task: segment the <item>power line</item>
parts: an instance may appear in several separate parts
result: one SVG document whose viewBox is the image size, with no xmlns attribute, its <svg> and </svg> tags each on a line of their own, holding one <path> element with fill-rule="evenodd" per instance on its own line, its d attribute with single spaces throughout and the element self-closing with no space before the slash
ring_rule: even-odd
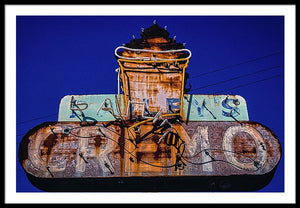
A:
<svg viewBox="0 0 300 208">
<path fill-rule="evenodd" d="M 256 58 L 242 62 L 237 64 L 231 65 L 218 69 L 208 72 L 203 73 L 198 75 L 192 76 L 189 78 L 191 79 L 203 76 L 211 73 L 215 73 L 216 72 L 225 70 L 231 68 L 242 65 L 243 64 L 244 64 L 256 61 L 262 59 L 270 57 L 276 55 L 280 54 L 282 52 L 277 52 L 275 53 L 270 54 L 260 57 Z"/>
<path fill-rule="evenodd" d="M 260 57 L 242 62 L 237 64 L 224 67 L 220 69 L 215 70 L 197 75 L 190 77 L 190 79 L 206 75 L 212 73 L 224 70 L 238 66 L 244 64 L 262 59 L 267 58 L 271 56 L 277 55 L 281 53 L 282 52 L 277 52 L 275 53 L 269 54 L 265 56 Z M 260 72 L 269 70 L 281 66 L 277 66 L 261 70 L 251 73 L 237 77 L 232 78 L 224 81 L 208 85 L 197 88 L 190 90 L 192 91 L 204 88 L 215 85 L 230 81 L 243 77 L 248 76 L 252 74 L 258 73 Z M 57 115 L 57 113 L 53 113 L 45 116 L 35 118 L 17 123 L 17 125 L 18 125 L 41 119 L 50 117 L 56 115 Z M 257 82 L 264 81 L 265 79 L 257 81 Z M 236 88 L 232 88 L 228 90 L 235 89 Z M 245 85 L 240 85 L 243 86 Z M 224 91 L 219 91 L 222 92 Z M 268 77 L 267 79 L 269 79 Z M 254 83 L 256 83 L 255 81 Z M 251 84 L 253 84 L 252 82 Z M 246 85 L 248 85 L 247 83 Z M 238 87 L 240 87 L 239 85 Z"/>
<path fill-rule="evenodd" d="M 239 75 L 241 76 L 234 77 L 230 79 L 225 80 L 220 82 L 215 83 L 203 86 L 198 88 L 192 89 L 189 91 L 194 91 L 200 89 L 201 89 L 212 86 L 220 84 L 231 81 L 244 77 L 252 75 L 258 73 L 265 71 L 271 70 L 272 69 L 282 67 L 280 66 L 276 66 L 272 67 L 264 69 L 249 73 L 244 75 Z"/>
<path fill-rule="evenodd" d="M 55 115 L 57 115 L 57 113 L 52 113 L 54 114 L 50 114 L 45 116 L 34 118 L 30 120 L 23 121 L 16 124 L 18 125 L 30 122 L 32 121 L 41 119 L 51 117 Z"/>
<path fill-rule="evenodd" d="M 235 87 L 220 91 L 219 91 L 214 94 L 218 93 L 230 91 L 230 90 L 246 86 L 260 82 L 275 78 L 282 76 L 284 74 L 279 74 L 274 76 L 273 76 L 263 79 L 252 82 L 247 83 L 242 85 L 235 86 Z"/>
</svg>

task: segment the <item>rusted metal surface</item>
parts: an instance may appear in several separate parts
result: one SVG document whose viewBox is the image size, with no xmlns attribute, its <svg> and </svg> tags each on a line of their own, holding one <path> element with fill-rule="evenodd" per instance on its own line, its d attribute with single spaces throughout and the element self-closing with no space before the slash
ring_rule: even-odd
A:
<svg viewBox="0 0 300 208">
<path fill-rule="evenodd" d="M 182 104 L 182 97 L 184 92 L 185 76 L 185 70 L 188 64 L 189 58 L 189 54 L 185 53 L 187 51 L 182 44 L 177 44 L 175 40 L 168 37 L 169 33 L 155 24 L 141 33 L 142 38 L 137 40 L 133 40 L 124 47 L 118 47 L 124 49 L 121 51 L 116 53 L 121 71 L 122 88 L 125 95 L 125 102 L 127 107 L 129 106 L 131 116 L 136 117 L 137 115 L 141 115 L 144 107 L 141 103 L 146 102 L 150 112 L 156 112 L 160 111 L 164 114 L 179 113 L 181 108 L 174 110 L 177 112 L 170 112 L 168 104 L 168 100 L 176 101 L 176 105 L 181 106 Z"/>
<path fill-rule="evenodd" d="M 265 174 L 273 170 L 280 160 L 281 152 L 279 141 L 272 132 L 260 124 L 253 122 L 192 122 L 187 125 L 172 124 L 180 139 L 175 137 L 171 139 L 167 137 L 158 143 L 159 139 L 162 135 L 161 129 L 153 131 L 153 124 L 150 122 L 140 126 L 140 135 L 132 142 L 126 128 L 122 128 L 118 125 L 110 125 L 106 127 L 101 123 L 91 126 L 82 126 L 77 122 L 60 122 L 58 123 L 47 123 L 25 136 L 20 147 L 21 151 L 19 157 L 21 164 L 26 172 L 40 178 L 87 178 L 153 176 L 219 176 L 242 175 L 260 175 Z M 182 164 L 176 167 L 176 161 Z M 178 153 L 181 154 L 178 161 Z"/>
<path fill-rule="evenodd" d="M 143 109 L 143 105 L 134 104 L 138 102 L 138 103 L 147 102 L 149 106 L 149 112 L 157 112 L 161 109 L 163 113 L 168 113 L 167 99 L 176 99 L 178 103 L 177 105 L 180 105 L 180 100 L 182 92 L 182 73 L 169 73 L 169 71 L 165 71 L 164 73 L 156 71 L 150 74 L 148 69 L 147 72 L 127 71 L 125 69 L 125 75 L 124 90 L 129 93 L 127 94 L 128 99 L 132 101 L 131 108 L 133 116 L 141 115 Z"/>
</svg>

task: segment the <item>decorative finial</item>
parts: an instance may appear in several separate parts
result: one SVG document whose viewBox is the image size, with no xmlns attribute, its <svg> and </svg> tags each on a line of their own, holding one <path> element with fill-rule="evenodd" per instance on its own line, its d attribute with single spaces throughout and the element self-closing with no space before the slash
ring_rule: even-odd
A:
<svg viewBox="0 0 300 208">
<path fill-rule="evenodd" d="M 167 26 L 164 26 L 164 30 L 167 30 Z"/>
<path fill-rule="evenodd" d="M 153 20 L 153 24 L 156 24 L 156 20 Z"/>
<path fill-rule="evenodd" d="M 176 36 L 174 36 L 173 38 L 174 42 L 176 40 Z"/>
<path fill-rule="evenodd" d="M 132 35 L 132 38 L 135 39 L 135 37 L 136 36 Z"/>
<path fill-rule="evenodd" d="M 185 41 L 183 44 L 184 48 L 186 45 Z"/>
<path fill-rule="evenodd" d="M 144 28 L 141 28 L 141 32 L 144 32 Z"/>
</svg>

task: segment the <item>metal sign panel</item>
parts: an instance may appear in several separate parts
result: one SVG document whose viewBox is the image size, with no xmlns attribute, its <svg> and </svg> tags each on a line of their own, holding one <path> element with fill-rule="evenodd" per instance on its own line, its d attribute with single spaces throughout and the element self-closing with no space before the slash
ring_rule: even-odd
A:
<svg viewBox="0 0 300 208">
<path fill-rule="evenodd" d="M 113 121 L 117 118 L 113 115 L 119 115 L 119 111 L 124 112 L 124 104 L 123 95 L 111 94 L 103 94 L 101 95 L 68 95 L 63 97 L 60 102 L 59 111 L 58 121 L 85 121 L 89 122 L 98 121 Z"/>
<path fill-rule="evenodd" d="M 188 94 L 183 95 L 183 120 L 190 121 L 247 121 L 249 120 L 246 102 L 244 98 L 238 95 L 210 95 Z M 90 122 L 95 121 L 114 121 L 119 115 L 119 108 L 123 115 L 126 111 L 124 105 L 124 96 L 115 94 L 100 94 L 98 95 L 68 95 L 63 98 L 60 103 L 58 121 L 81 121 L 85 120 Z M 167 98 L 164 102 L 167 113 L 178 112 L 180 106 L 176 105 L 181 100 L 173 98 Z M 135 108 L 136 106 L 132 104 L 131 108 Z M 72 102 L 75 104 L 72 107 Z"/>
<path fill-rule="evenodd" d="M 247 121 L 249 120 L 246 102 L 244 98 L 238 95 L 209 95 L 191 94 L 187 94 L 183 96 L 183 113 L 184 117 L 183 120 L 192 121 Z"/>
<path fill-rule="evenodd" d="M 150 122 L 140 125 L 139 136 L 133 140 L 126 128 L 122 127 L 118 124 L 100 123 L 90 126 L 83 126 L 78 122 L 50 122 L 37 127 L 25 135 L 20 146 L 19 160 L 27 174 L 42 179 L 69 179 L 65 181 L 77 178 L 83 179 L 87 178 L 102 179 L 110 178 L 159 177 L 169 177 L 238 176 L 263 176 L 273 171 L 276 167 L 281 157 L 281 151 L 279 141 L 269 129 L 256 122 L 190 122 L 188 126 L 173 123 L 173 131 L 168 132 L 168 135 L 161 139 L 167 130 L 154 125 Z"/>
</svg>

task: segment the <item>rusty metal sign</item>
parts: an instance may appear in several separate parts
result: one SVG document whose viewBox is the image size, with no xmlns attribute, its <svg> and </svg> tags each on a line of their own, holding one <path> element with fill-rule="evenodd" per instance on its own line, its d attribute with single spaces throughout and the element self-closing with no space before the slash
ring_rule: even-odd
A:
<svg viewBox="0 0 300 208">
<path fill-rule="evenodd" d="M 141 32 L 142 39 L 134 39 L 125 45 L 116 48 L 115 55 L 119 64 L 118 75 L 118 83 L 122 85 L 123 94 L 95 95 L 74 95 L 66 96 L 61 100 L 58 122 L 46 122 L 32 129 L 24 137 L 19 148 L 19 160 L 31 182 L 41 189 L 48 191 L 250 191 L 259 189 L 271 180 L 281 157 L 281 149 L 279 141 L 271 130 L 258 123 L 249 121 L 246 102 L 240 95 L 187 95 L 185 87 L 187 81 L 186 70 L 192 53 L 182 44 L 169 37 L 169 32 L 155 24 Z"/>
<path fill-rule="evenodd" d="M 40 179 L 66 179 L 65 183 L 66 189 L 70 180 L 80 178 L 99 179 L 112 178 L 159 177 L 185 177 L 190 176 L 200 178 L 210 176 L 258 176 L 263 177 L 275 169 L 281 157 L 281 151 L 279 142 L 272 132 L 260 124 L 253 122 L 191 122 L 187 126 L 174 123 L 173 130 L 161 140 L 160 139 L 167 130 L 154 126 L 152 122 L 142 125 L 139 130 L 139 136 L 133 141 L 128 129 L 116 124 L 106 126 L 103 122 L 92 126 L 82 126 L 77 122 L 60 122 L 58 123 L 46 123 L 35 129 L 24 138 L 20 150 L 19 158 L 25 172 Z M 157 188 L 160 184 L 154 184 Z M 192 188 L 197 190 L 197 186 Z"/>
</svg>

